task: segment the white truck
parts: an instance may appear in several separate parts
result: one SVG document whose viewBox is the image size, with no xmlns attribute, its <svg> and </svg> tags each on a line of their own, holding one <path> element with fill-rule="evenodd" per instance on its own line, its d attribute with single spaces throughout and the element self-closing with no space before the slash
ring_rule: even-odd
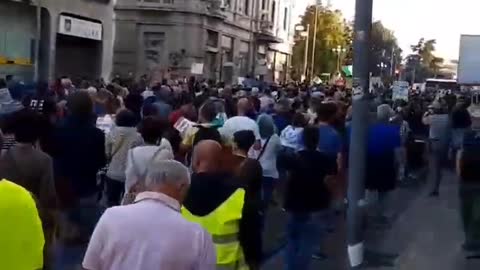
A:
<svg viewBox="0 0 480 270">
<path fill-rule="evenodd" d="M 459 62 L 458 64 L 457 81 L 458 85 L 463 86 L 480 86 L 480 35 L 461 35 L 460 42 Z"/>
</svg>

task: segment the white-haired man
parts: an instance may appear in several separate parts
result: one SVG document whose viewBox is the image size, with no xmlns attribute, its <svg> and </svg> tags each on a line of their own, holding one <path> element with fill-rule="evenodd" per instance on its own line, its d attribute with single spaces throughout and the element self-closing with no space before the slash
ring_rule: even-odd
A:
<svg viewBox="0 0 480 270">
<path fill-rule="evenodd" d="M 190 176 L 187 168 L 179 162 L 171 160 L 154 161 L 149 165 L 145 185 L 146 191 L 138 194 L 134 203 L 129 205 L 110 208 L 103 215 L 97 225 L 90 241 L 83 263 L 83 267 L 88 270 L 142 270 L 159 269 L 178 270 L 191 269 L 206 270 L 215 269 L 216 261 L 215 249 L 210 235 L 198 225 L 185 220 L 180 213 L 180 206 L 184 199 L 190 185 Z"/>
</svg>

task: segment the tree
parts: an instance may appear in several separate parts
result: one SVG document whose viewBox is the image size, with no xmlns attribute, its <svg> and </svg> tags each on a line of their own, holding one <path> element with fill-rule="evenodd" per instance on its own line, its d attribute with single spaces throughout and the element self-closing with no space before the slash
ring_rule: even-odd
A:
<svg viewBox="0 0 480 270">
<path fill-rule="evenodd" d="M 435 56 L 436 46 L 436 39 L 425 40 L 425 38 L 421 38 L 417 44 L 411 45 L 412 53 L 408 56 L 406 64 L 406 68 L 407 80 L 414 82 L 422 82 L 426 79 L 430 77 L 435 77 L 439 74 L 440 70 L 444 63 L 444 59 L 439 57 Z"/>
<path fill-rule="evenodd" d="M 400 64 L 402 59 L 401 54 L 401 50 L 399 47 L 398 42 L 395 36 L 393 31 L 385 27 L 384 26 L 381 21 L 377 21 L 372 24 L 371 39 L 371 49 L 369 63 L 370 67 L 370 71 L 374 77 L 375 76 L 390 77 L 392 69 L 392 64 L 394 69 Z"/>
<path fill-rule="evenodd" d="M 313 40 L 315 25 L 315 9 L 318 8 L 317 29 L 315 44 L 314 77 L 323 73 L 332 73 L 336 70 L 337 64 L 337 59 L 338 55 L 331 50 L 339 45 L 349 51 L 351 46 L 352 34 L 351 28 L 344 18 L 340 10 L 334 10 L 329 6 L 317 5 L 319 6 L 309 6 L 302 17 L 301 24 L 306 30 L 308 23 L 310 26 L 308 59 L 307 64 L 310 69 L 311 64 Z M 293 48 L 292 64 L 296 74 L 303 74 L 305 47 L 306 42 L 305 38 L 301 37 L 300 33 L 296 33 L 295 38 L 296 42 Z M 343 53 L 342 59 L 348 58 L 348 53 Z"/>
</svg>

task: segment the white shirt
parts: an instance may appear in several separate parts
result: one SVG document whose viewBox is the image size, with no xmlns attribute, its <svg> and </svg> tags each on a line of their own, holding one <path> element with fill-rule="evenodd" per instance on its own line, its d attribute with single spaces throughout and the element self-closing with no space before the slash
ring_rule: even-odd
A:
<svg viewBox="0 0 480 270">
<path fill-rule="evenodd" d="M 151 192 L 143 192 L 138 195 L 134 204 L 115 207 L 107 209 L 98 222 L 87 249 L 82 266 L 89 270 L 215 270 L 216 264 L 215 248 L 211 236 L 199 225 L 185 220 L 180 213 L 180 204 L 172 198 L 164 194 Z"/>
<path fill-rule="evenodd" d="M 265 150 L 259 160 L 263 170 L 263 177 L 270 177 L 275 179 L 279 179 L 279 174 L 277 168 L 277 156 L 281 149 L 280 138 L 275 133 L 270 139 L 267 145 L 265 147 L 266 139 L 261 139 L 262 146 Z M 260 151 L 257 153 L 260 154 Z"/>
<path fill-rule="evenodd" d="M 223 139 L 229 142 L 233 141 L 233 137 L 236 132 L 243 130 L 251 130 L 254 134 L 257 141 L 261 139 L 259 132 L 259 128 L 257 123 L 253 120 L 245 116 L 236 116 L 231 118 L 230 118 L 224 123 L 223 127 L 219 128 L 219 131 Z"/>
</svg>

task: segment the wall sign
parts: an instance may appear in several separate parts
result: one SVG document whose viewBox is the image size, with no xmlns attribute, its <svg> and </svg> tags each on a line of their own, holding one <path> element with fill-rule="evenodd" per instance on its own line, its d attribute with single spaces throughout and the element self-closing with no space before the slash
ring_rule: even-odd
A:
<svg viewBox="0 0 480 270">
<path fill-rule="evenodd" d="M 84 20 L 64 15 L 60 15 L 60 19 L 59 24 L 58 33 L 77 37 L 96 40 L 101 41 L 103 37 L 102 36 L 102 24 L 100 23 Z"/>
</svg>

